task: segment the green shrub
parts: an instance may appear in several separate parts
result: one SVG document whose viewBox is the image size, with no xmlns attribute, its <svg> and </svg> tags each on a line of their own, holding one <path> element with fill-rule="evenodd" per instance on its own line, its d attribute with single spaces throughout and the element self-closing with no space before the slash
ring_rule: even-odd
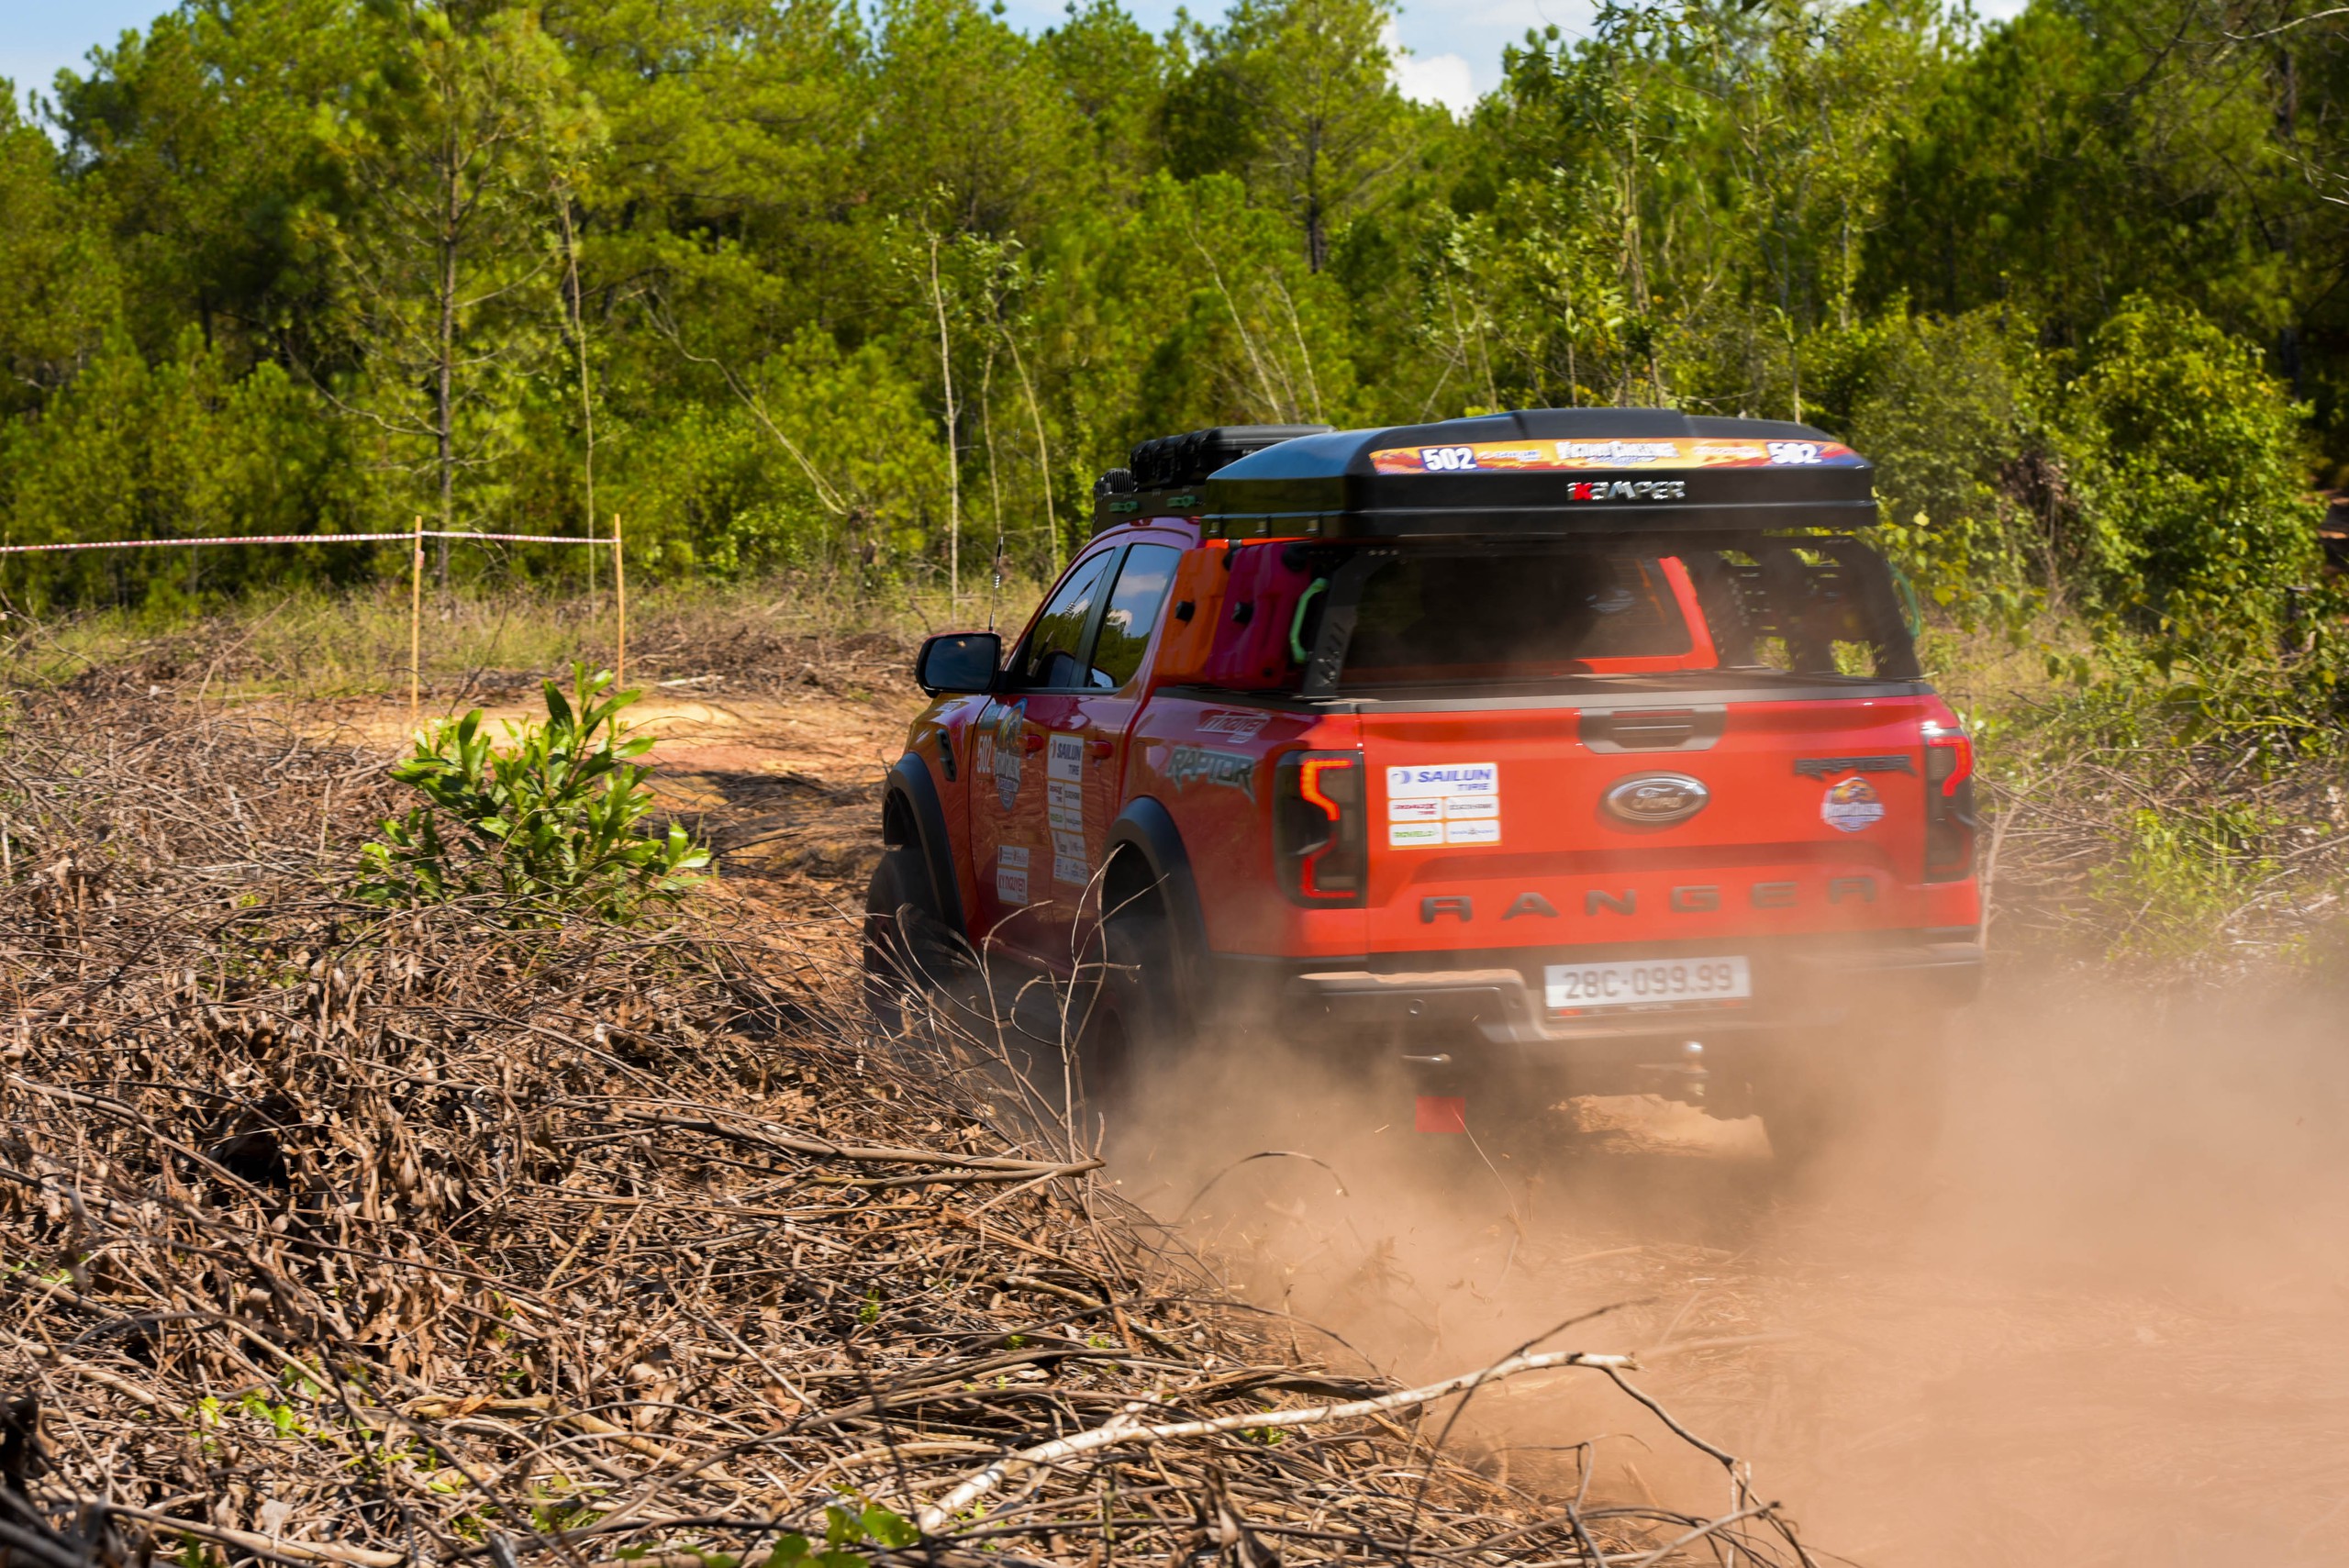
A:
<svg viewBox="0 0 2349 1568">
<path fill-rule="evenodd" d="M 2270 647 L 2287 619 L 2288 590 L 2315 583 L 2321 564 L 2317 526 L 2322 507 L 2310 494 L 2304 432 L 2307 414 L 2263 368 L 2258 349 L 2231 337 L 2190 307 L 2133 296 L 2091 339 L 2089 366 L 2070 389 L 2084 428 L 2093 432 L 2092 512 L 2103 541 L 2107 603 L 2143 628 L 2171 633 L 2195 644 L 2254 653 Z"/>
<path fill-rule="evenodd" d="M 650 739 L 629 738 L 616 717 L 639 694 L 607 693 L 614 677 L 573 665 L 573 695 L 568 700 L 553 681 L 545 682 L 546 723 L 508 725 L 509 744 L 500 748 L 484 734 L 480 709 L 419 733 L 415 752 L 393 768 L 393 777 L 423 792 L 427 801 L 383 825 L 382 837 L 365 846 L 358 895 L 380 906 L 404 906 L 461 898 L 487 898 L 515 923 L 542 923 L 570 912 L 628 920 L 648 904 L 674 904 L 699 882 L 709 855 L 674 823 L 661 839 L 641 834 L 637 826 L 654 806 L 646 767 L 631 761 L 651 750 Z"/>
<path fill-rule="evenodd" d="M 1885 333 L 1854 409 L 1853 441 L 1875 464 L 1887 552 L 1960 625 L 2019 628 L 2041 607 L 2058 577 L 2064 552 L 2061 462 L 2050 457 L 2037 406 L 2048 379 L 2025 329 L 1987 309 L 1948 319 L 1921 317 L 1901 319 Z M 2024 476 L 2042 479 L 2042 495 L 2020 495 Z"/>
</svg>

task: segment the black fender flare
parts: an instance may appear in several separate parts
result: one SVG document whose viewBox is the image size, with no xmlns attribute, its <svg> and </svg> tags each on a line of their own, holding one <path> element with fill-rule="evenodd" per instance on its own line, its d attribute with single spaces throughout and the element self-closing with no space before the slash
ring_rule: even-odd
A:
<svg viewBox="0 0 2349 1568">
<path fill-rule="evenodd" d="M 910 750 L 889 770 L 885 793 L 883 835 L 885 843 L 892 847 L 909 844 L 917 848 L 927 870 L 938 917 L 958 936 L 967 931 L 953 867 L 953 842 L 934 782 L 924 761 Z"/>
<path fill-rule="evenodd" d="M 1208 965 L 1208 951 L 1202 908 L 1192 867 L 1179 830 L 1167 808 L 1157 799 L 1142 795 L 1129 802 L 1110 827 L 1105 850 L 1105 865 L 1110 869 L 1103 889 L 1104 907 L 1113 907 L 1121 897 L 1141 890 L 1118 874 L 1120 861 L 1139 860 L 1148 874 L 1142 884 L 1155 888 L 1163 905 L 1180 1004 L 1186 1014 L 1194 1013 Z"/>
</svg>

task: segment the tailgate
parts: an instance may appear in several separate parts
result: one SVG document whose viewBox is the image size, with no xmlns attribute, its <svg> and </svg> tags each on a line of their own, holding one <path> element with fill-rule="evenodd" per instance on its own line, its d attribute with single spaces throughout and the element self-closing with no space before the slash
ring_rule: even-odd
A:
<svg viewBox="0 0 2349 1568">
<path fill-rule="evenodd" d="M 1370 800 L 1369 946 L 1373 951 L 1643 942 L 1921 926 L 1925 804 L 1921 729 L 1934 699 L 1904 692 L 1890 695 L 1543 709 L 1369 712 L 1362 718 Z"/>
</svg>

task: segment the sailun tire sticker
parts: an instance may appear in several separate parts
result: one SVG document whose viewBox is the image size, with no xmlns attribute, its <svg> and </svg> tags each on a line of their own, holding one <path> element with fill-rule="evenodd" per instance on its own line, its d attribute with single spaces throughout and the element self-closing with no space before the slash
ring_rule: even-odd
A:
<svg viewBox="0 0 2349 1568">
<path fill-rule="evenodd" d="M 1498 844 L 1501 838 L 1501 816 L 1497 762 L 1425 765 L 1391 766 L 1386 770 L 1387 836 L 1389 848 L 1417 848 L 1450 844 Z"/>
<path fill-rule="evenodd" d="M 1048 813 L 1058 813 L 1052 824 L 1053 851 L 1052 877 L 1055 882 L 1083 886 L 1089 879 L 1089 853 L 1083 835 L 1082 810 L 1082 781 L 1085 741 L 1080 733 L 1053 732 L 1048 736 Z M 1060 825 L 1067 820 L 1071 805 L 1076 811 L 1074 830 Z"/>
</svg>

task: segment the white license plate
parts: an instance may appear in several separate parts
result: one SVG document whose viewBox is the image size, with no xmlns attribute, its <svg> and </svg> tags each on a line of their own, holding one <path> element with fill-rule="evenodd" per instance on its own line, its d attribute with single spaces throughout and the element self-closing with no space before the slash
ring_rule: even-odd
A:
<svg viewBox="0 0 2349 1568">
<path fill-rule="evenodd" d="M 1545 1002 L 1550 1012 L 1566 1014 L 1733 1003 L 1752 997 L 1749 961 L 1741 955 L 1548 965 L 1545 970 Z"/>
</svg>

